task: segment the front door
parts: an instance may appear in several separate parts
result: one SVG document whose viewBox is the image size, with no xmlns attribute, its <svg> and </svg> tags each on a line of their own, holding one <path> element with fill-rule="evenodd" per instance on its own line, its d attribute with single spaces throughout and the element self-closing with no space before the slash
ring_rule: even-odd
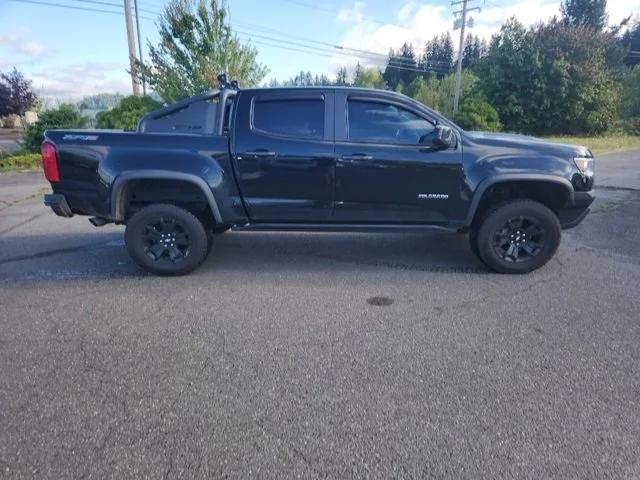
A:
<svg viewBox="0 0 640 480">
<path fill-rule="evenodd" d="M 392 223 L 405 224 L 416 223 L 445 224 L 452 219 L 463 218 L 469 196 L 464 189 L 461 146 L 443 150 L 434 147 L 431 142 L 435 128 L 435 122 L 409 103 L 373 94 L 368 96 L 359 93 L 355 95 L 344 94 L 336 96 L 336 179 L 334 221 L 360 223 Z M 338 119 L 344 119 L 341 129 Z"/>
<path fill-rule="evenodd" d="M 333 92 L 307 89 L 298 93 L 287 91 L 240 91 L 235 122 L 233 147 L 240 189 L 252 223 L 269 222 L 287 222 L 314 223 L 330 220 L 333 204 L 335 161 L 333 138 Z"/>
</svg>

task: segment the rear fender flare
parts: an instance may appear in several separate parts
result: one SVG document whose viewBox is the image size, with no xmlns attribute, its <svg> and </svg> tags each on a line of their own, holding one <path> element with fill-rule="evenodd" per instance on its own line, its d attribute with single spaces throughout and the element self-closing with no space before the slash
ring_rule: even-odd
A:
<svg viewBox="0 0 640 480">
<path fill-rule="evenodd" d="M 573 204 L 574 200 L 574 192 L 573 187 L 570 181 L 562 177 L 544 174 L 516 173 L 502 174 L 493 176 L 482 181 L 478 186 L 473 196 L 465 222 L 466 228 L 471 226 L 476 212 L 483 196 L 489 187 L 501 183 L 506 183 L 518 181 L 521 182 L 532 181 L 553 183 L 561 185 L 566 188 L 568 193 L 567 204 Z"/>
<path fill-rule="evenodd" d="M 146 170 L 142 171 L 131 171 L 125 172 L 118 176 L 113 183 L 111 198 L 111 212 L 112 216 L 115 221 L 124 221 L 126 207 L 125 203 L 126 196 L 124 195 L 126 185 L 133 180 L 175 180 L 189 182 L 197 186 L 205 196 L 213 214 L 216 223 L 223 223 L 218 205 L 209 185 L 200 177 L 196 175 L 178 172 L 158 170 Z"/>
</svg>

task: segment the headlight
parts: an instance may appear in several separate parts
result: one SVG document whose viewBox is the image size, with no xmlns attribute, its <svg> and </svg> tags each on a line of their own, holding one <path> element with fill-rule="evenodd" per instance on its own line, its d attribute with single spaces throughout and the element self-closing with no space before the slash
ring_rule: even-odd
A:
<svg viewBox="0 0 640 480">
<path fill-rule="evenodd" d="M 584 175 L 590 177 L 594 175 L 595 159 L 592 157 L 575 157 L 573 160 L 578 170 Z"/>
</svg>

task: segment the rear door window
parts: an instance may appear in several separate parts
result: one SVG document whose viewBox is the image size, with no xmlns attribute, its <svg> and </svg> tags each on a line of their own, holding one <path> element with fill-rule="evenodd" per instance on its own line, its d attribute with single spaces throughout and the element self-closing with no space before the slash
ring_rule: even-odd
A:
<svg viewBox="0 0 640 480">
<path fill-rule="evenodd" d="M 320 139 L 324 138 L 324 101 L 320 99 L 283 99 L 263 100 L 255 99 L 253 107 L 252 127 L 256 130 L 271 134 L 301 138 Z"/>
</svg>

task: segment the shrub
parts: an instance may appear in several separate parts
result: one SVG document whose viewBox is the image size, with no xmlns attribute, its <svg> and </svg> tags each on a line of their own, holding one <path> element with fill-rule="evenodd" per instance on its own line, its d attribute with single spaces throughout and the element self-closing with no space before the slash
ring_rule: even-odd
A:
<svg viewBox="0 0 640 480">
<path fill-rule="evenodd" d="M 29 153 L 25 154 L 9 155 L 4 156 L 0 155 L 0 171 L 15 170 L 31 170 L 40 168 L 40 154 L 34 153 Z"/>
<path fill-rule="evenodd" d="M 98 113 L 96 117 L 96 128 L 132 130 L 136 128 L 138 123 L 142 116 L 149 112 L 162 106 L 162 104 L 147 96 L 140 97 L 136 96 L 128 96 L 121 100 L 120 104 L 116 108 Z"/>
<path fill-rule="evenodd" d="M 28 125 L 25 131 L 23 143 L 25 150 L 32 152 L 38 152 L 44 137 L 44 131 L 48 129 L 61 128 L 76 129 L 85 127 L 86 120 L 72 105 L 64 104 L 57 108 L 44 111 L 39 114 L 39 118 L 35 123 Z"/>
<path fill-rule="evenodd" d="M 623 75 L 621 85 L 621 118 L 626 119 L 640 118 L 640 64 L 632 69 L 627 70 Z"/>
<path fill-rule="evenodd" d="M 633 117 L 635 118 L 630 118 L 622 121 L 623 130 L 625 134 L 631 135 L 640 136 L 640 117 Z"/>
<path fill-rule="evenodd" d="M 454 121 L 460 125 L 463 129 L 490 131 L 500 131 L 501 125 L 497 111 L 485 100 L 477 97 L 467 97 L 461 103 L 459 111 L 455 116 Z"/>
<path fill-rule="evenodd" d="M 456 85 L 455 74 L 447 75 L 440 79 L 435 77 L 426 78 L 418 77 L 411 84 L 407 86 L 403 92 L 407 95 L 424 104 L 436 110 L 448 118 L 453 118 L 453 105 Z M 476 87 L 478 79 L 473 73 L 467 70 L 463 70 L 461 80 L 461 94 L 462 98 L 480 95 Z"/>
</svg>

